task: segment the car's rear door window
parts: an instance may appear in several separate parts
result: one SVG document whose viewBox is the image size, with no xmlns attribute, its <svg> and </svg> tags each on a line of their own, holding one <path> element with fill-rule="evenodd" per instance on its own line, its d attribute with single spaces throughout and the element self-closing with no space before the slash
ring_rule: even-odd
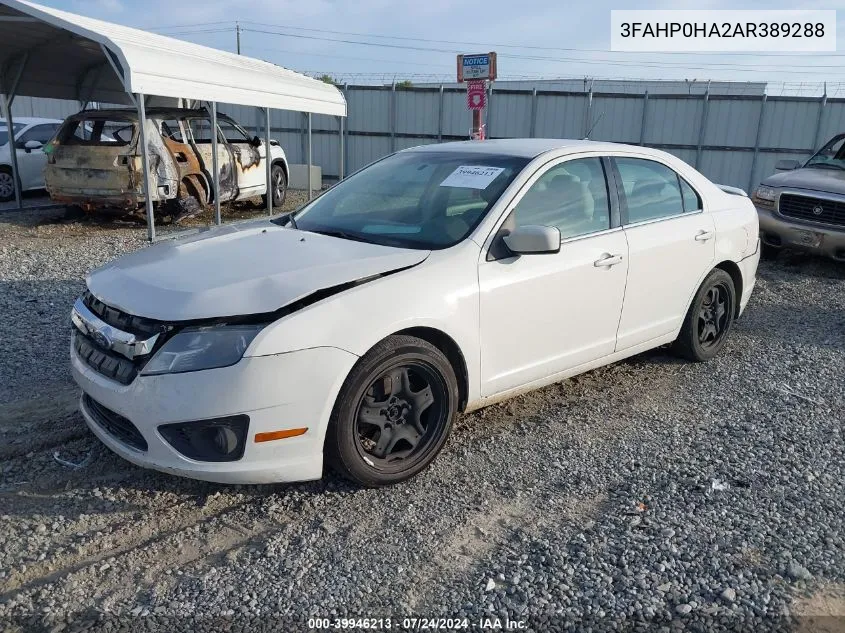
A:
<svg viewBox="0 0 845 633">
<path fill-rule="evenodd" d="M 680 178 L 674 170 L 658 162 L 646 159 L 622 157 L 614 158 L 622 183 L 622 193 L 627 211 L 627 218 L 623 218 L 626 225 L 684 214 L 685 207 Z M 693 204 L 691 199 L 688 204 Z"/>
<path fill-rule="evenodd" d="M 684 213 L 688 213 L 700 210 L 703 208 L 700 196 L 697 193 L 684 179 L 679 177 L 682 193 L 684 209 Z"/>
</svg>

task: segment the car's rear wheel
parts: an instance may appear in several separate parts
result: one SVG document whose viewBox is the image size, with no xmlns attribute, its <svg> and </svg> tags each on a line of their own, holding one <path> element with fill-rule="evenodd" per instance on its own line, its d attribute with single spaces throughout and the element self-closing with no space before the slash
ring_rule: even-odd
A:
<svg viewBox="0 0 845 633">
<path fill-rule="evenodd" d="M 287 178 L 281 165 L 275 163 L 271 169 L 271 178 L 269 186 L 269 192 L 272 197 L 272 205 L 274 208 L 283 206 L 286 195 L 287 183 Z M 265 206 L 267 203 L 267 193 L 261 197 Z"/>
<path fill-rule="evenodd" d="M 736 290 L 731 276 L 723 270 L 716 268 L 707 276 L 693 299 L 678 337 L 673 346 L 675 351 L 684 358 L 698 362 L 709 360 L 716 356 L 725 344 L 727 336 L 733 324 L 736 304 Z"/>
<path fill-rule="evenodd" d="M 14 178 L 11 169 L 5 166 L 0 168 L 0 202 L 6 202 L 14 199 L 15 195 Z"/>
<path fill-rule="evenodd" d="M 384 339 L 358 361 L 343 385 L 333 411 L 326 437 L 326 455 L 328 460 L 341 474 L 363 486 L 376 487 L 398 483 L 416 475 L 433 461 L 441 449 L 449 433 L 458 404 L 458 387 L 454 372 L 448 360 L 440 350 L 423 340 L 413 337 L 396 335 Z"/>
</svg>

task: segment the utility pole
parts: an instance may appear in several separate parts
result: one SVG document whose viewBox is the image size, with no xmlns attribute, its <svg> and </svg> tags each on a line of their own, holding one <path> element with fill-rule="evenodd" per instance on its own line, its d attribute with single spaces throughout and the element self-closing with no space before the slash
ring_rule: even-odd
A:
<svg viewBox="0 0 845 633">
<path fill-rule="evenodd" d="M 239 22 L 236 21 L 236 42 L 237 54 L 240 55 L 241 53 L 241 45 L 240 41 L 241 29 Z"/>
</svg>

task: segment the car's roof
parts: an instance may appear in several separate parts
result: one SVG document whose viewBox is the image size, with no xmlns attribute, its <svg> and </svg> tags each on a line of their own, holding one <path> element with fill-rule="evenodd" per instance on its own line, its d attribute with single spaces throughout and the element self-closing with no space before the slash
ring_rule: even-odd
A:
<svg viewBox="0 0 845 633">
<path fill-rule="evenodd" d="M 550 151 L 565 149 L 580 150 L 603 151 L 611 152 L 623 149 L 633 149 L 640 150 L 644 148 L 615 143 L 585 140 L 565 139 L 521 138 L 493 139 L 481 141 L 461 141 L 419 146 L 405 151 L 422 151 L 469 152 L 483 154 L 490 154 L 531 158 Z"/>
<path fill-rule="evenodd" d="M 13 116 L 13 122 L 16 124 L 28 125 L 32 124 L 55 123 L 61 123 L 62 121 L 58 119 L 35 117 L 23 117 Z M 6 126 L 6 120 L 0 117 L 0 125 Z"/>
</svg>

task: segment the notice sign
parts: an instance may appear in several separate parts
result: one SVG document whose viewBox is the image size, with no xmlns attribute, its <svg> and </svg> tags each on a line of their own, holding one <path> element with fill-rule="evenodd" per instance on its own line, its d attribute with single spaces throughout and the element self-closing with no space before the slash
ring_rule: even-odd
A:
<svg viewBox="0 0 845 633">
<path fill-rule="evenodd" d="M 486 105 L 486 88 L 484 80 L 480 81 L 471 81 L 467 82 L 467 108 L 470 110 L 482 110 Z"/>
<path fill-rule="evenodd" d="M 504 171 L 505 168 L 484 166 L 471 166 L 460 166 L 447 177 L 440 185 L 444 187 L 455 187 L 475 189 L 484 189 L 500 174 Z"/>
<path fill-rule="evenodd" d="M 484 54 L 462 55 L 457 55 L 457 81 L 461 82 L 473 80 L 495 80 L 497 71 L 496 62 L 496 52 L 492 52 Z"/>
</svg>

